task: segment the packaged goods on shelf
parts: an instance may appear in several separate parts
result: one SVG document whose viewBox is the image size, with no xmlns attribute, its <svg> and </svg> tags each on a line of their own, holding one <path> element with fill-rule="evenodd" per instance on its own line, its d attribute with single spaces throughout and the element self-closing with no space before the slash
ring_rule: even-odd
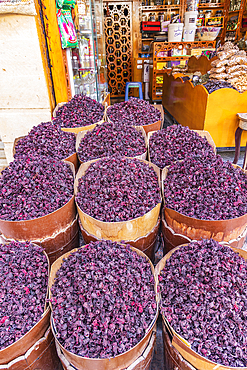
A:
<svg viewBox="0 0 247 370">
<path fill-rule="evenodd" d="M 231 83 L 238 91 L 242 92 L 247 90 L 247 80 L 245 76 L 247 69 L 247 58 L 245 50 L 240 50 L 237 46 L 230 42 L 226 42 L 222 47 L 220 47 L 217 53 L 217 59 L 213 61 L 211 65 L 212 67 L 209 72 L 210 76 L 210 79 L 225 80 Z"/>
</svg>

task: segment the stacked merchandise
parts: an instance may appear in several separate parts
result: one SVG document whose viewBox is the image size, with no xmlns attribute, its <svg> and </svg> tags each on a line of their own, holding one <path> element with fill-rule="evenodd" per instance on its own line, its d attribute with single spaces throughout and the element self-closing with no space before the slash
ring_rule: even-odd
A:
<svg viewBox="0 0 247 370">
<path fill-rule="evenodd" d="M 154 270 L 152 263 L 143 252 L 122 243 L 113 242 L 114 235 L 107 241 L 99 240 L 89 246 L 80 248 L 77 217 L 74 198 L 74 170 L 71 159 L 75 152 L 76 137 L 74 133 L 64 132 L 63 128 L 82 130 L 94 122 L 96 127 L 89 132 L 89 145 L 95 149 L 96 159 L 101 153 L 101 147 L 108 143 L 108 157 L 99 159 L 96 163 L 90 163 L 84 176 L 79 176 L 77 198 L 78 205 L 89 215 L 110 227 L 125 223 L 127 231 L 133 220 L 141 224 L 138 232 L 143 226 L 152 227 L 140 237 L 149 237 L 149 244 L 154 246 L 150 236 L 154 235 L 154 243 L 159 230 L 159 217 L 161 200 L 158 176 L 148 161 L 135 158 L 122 158 L 120 151 L 129 155 L 143 155 L 146 159 L 146 136 L 143 128 L 136 129 L 130 125 L 125 126 L 110 122 L 96 126 L 97 122 L 104 117 L 104 106 L 87 97 L 77 96 L 56 111 L 56 117 L 52 122 L 42 123 L 32 129 L 27 136 L 19 139 L 15 147 L 15 159 L 2 173 L 0 179 L 0 233 L 6 244 L 0 245 L 0 269 L 2 280 L 0 295 L 0 367 L 9 368 L 9 362 L 15 360 L 19 370 L 21 358 L 29 350 L 27 358 L 35 356 L 30 349 L 40 339 L 47 348 L 41 355 L 35 346 L 35 355 L 39 356 L 35 368 L 54 370 L 59 367 L 54 344 L 54 336 L 61 347 L 60 351 L 77 369 L 81 369 L 85 361 L 92 368 L 92 359 L 96 359 L 98 366 L 110 369 L 127 368 L 148 348 L 148 357 L 152 355 L 155 335 L 154 328 L 158 313 L 158 305 L 156 300 Z M 50 287 L 52 294 L 52 328 L 49 324 L 50 312 L 46 299 L 49 270 L 49 262 L 53 262 Z M 75 273 L 72 286 L 67 286 L 71 276 L 71 267 Z M 59 257 L 65 269 L 60 275 Z M 15 239 L 11 250 L 7 239 Z M 33 335 L 34 330 L 38 330 L 38 335 Z M 139 362 L 147 361 L 143 356 Z M 139 240 L 141 247 L 146 244 Z M 121 136 L 121 130 L 127 131 Z M 77 231 L 74 237 L 74 225 Z M 15 346 L 11 352 L 9 346 Z M 149 222 L 149 216 L 154 225 Z"/>
<path fill-rule="evenodd" d="M 234 250 L 211 239 L 207 240 L 203 239 L 184 245 L 180 245 L 165 256 L 156 267 L 155 271 L 159 281 L 160 303 L 160 309 L 165 325 L 173 338 L 172 343 L 193 366 L 180 367 L 184 369 L 192 369 L 205 370 L 222 369 L 233 370 L 246 369 L 247 364 L 246 347 L 246 335 L 247 331 L 246 318 L 246 306 L 247 300 L 245 283 L 247 275 L 246 251 L 238 253 Z"/>
<path fill-rule="evenodd" d="M 175 339 L 183 338 L 203 361 L 214 362 L 212 369 L 218 364 L 229 366 L 246 366 L 246 283 L 246 263 L 231 252 L 229 246 L 219 246 L 216 240 L 228 242 L 241 236 L 247 225 L 247 175 L 215 154 L 215 147 L 206 131 L 195 132 L 181 126 L 175 126 L 149 133 L 149 162 L 144 159 L 121 157 L 122 152 L 139 148 L 146 153 L 144 128 L 162 119 L 158 111 L 136 99 L 131 99 L 129 106 L 116 105 L 108 109 L 109 123 L 95 124 L 104 114 L 102 107 L 94 111 L 90 122 L 96 125 L 77 141 L 77 148 L 83 162 L 74 179 L 72 168 L 66 161 L 75 151 L 75 135 L 63 132 L 59 127 L 78 128 L 80 137 L 87 121 L 86 114 L 79 109 L 85 99 L 77 97 L 76 112 L 70 104 L 65 104 L 51 123 L 43 123 L 36 127 L 17 145 L 15 159 L 3 172 L 0 178 L 0 232 L 10 230 L 18 235 L 25 230 L 25 240 L 30 240 L 36 229 L 41 234 L 48 228 L 48 234 L 44 234 L 46 241 L 68 230 L 72 221 L 77 223 L 77 210 L 80 217 L 82 234 L 91 237 L 91 244 L 82 247 L 77 238 L 74 250 L 71 243 L 67 249 L 62 248 L 49 273 L 49 263 L 42 249 L 16 236 L 11 251 L 9 245 L 0 245 L 0 277 L 2 289 L 0 293 L 0 368 L 23 353 L 13 352 L 14 357 L 6 361 L 2 351 L 21 339 L 41 320 L 44 326 L 39 332 L 43 337 L 45 330 L 50 330 L 49 340 L 53 341 L 52 329 L 64 369 L 105 369 L 112 370 L 149 368 L 142 365 L 150 362 L 153 348 L 150 344 L 161 298 L 160 310 Z M 194 239 L 187 249 L 175 252 L 170 262 L 162 262 L 155 271 L 145 249 L 148 245 L 152 248 L 159 231 L 161 201 L 160 190 L 160 171 L 164 206 L 162 215 L 167 224 L 164 234 L 168 239 L 168 229 L 177 232 L 171 244 L 179 233 L 179 240 Z M 56 370 L 58 365 L 44 363 L 34 365 L 42 370 Z M 52 310 L 50 328 L 49 323 L 50 312 L 45 302 L 49 274 L 49 303 Z M 213 338 L 208 330 L 210 323 L 215 334 Z M 150 356 L 147 361 L 144 355 L 148 347 Z M 91 107 L 94 101 L 87 101 L 86 108 Z M 54 347 L 50 346 L 54 359 L 56 355 Z M 144 126 L 137 131 L 132 125 Z M 139 240 L 138 250 L 132 246 Z M 225 349 L 221 351 L 221 342 Z M 24 312 L 28 308 L 29 315 Z"/>
<path fill-rule="evenodd" d="M 225 80 L 237 89 L 238 91 L 243 92 L 247 90 L 247 59 L 246 52 L 242 50 L 240 52 L 239 48 L 230 42 L 226 42 L 223 46 L 218 49 L 217 55 L 217 59 L 211 63 L 212 68 L 209 72 L 211 80 Z"/>
</svg>

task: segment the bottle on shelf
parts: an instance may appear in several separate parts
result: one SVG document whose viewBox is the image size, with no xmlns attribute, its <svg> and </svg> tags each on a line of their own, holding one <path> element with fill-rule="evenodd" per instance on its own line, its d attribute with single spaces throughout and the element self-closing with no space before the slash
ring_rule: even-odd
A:
<svg viewBox="0 0 247 370">
<path fill-rule="evenodd" d="M 80 81 L 79 68 L 79 64 L 77 55 L 73 55 L 72 57 L 72 61 L 73 77 L 74 84 L 75 94 L 79 94 L 80 92 Z"/>
</svg>

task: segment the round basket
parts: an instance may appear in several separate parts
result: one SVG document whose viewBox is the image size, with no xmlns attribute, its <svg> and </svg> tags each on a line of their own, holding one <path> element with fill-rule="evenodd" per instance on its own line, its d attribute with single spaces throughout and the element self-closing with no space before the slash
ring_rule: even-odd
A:
<svg viewBox="0 0 247 370">
<path fill-rule="evenodd" d="M 158 303 L 155 317 L 149 326 L 147 330 L 145 335 L 140 342 L 128 351 L 114 357 L 105 359 L 92 359 L 76 355 L 69 351 L 64 348 L 56 337 L 56 330 L 52 314 L 51 315 L 51 327 L 57 344 L 60 348 L 68 362 L 73 365 L 76 369 L 81 370 L 121 370 L 126 368 L 132 364 L 137 358 L 141 356 L 147 346 L 149 342 L 158 317 Z M 52 264 L 49 282 L 49 288 L 51 289 L 52 286 L 56 277 L 56 274 L 65 259 L 72 253 L 76 252 L 79 248 L 71 251 L 65 254 L 59 258 Z M 144 253 L 139 250 L 135 248 L 131 247 L 131 249 L 139 255 L 144 257 L 150 264 L 154 276 L 155 278 L 155 271 L 153 265 L 149 259 Z M 157 291 L 157 282 L 155 279 L 155 291 Z M 52 298 L 51 291 L 49 292 L 49 297 Z M 51 311 L 52 309 L 52 305 L 50 301 Z M 80 247 L 85 248 L 86 246 Z"/>
<path fill-rule="evenodd" d="M 234 367 L 224 366 L 211 361 L 192 350 L 190 344 L 174 330 L 164 315 L 162 315 L 163 321 L 167 331 L 172 339 L 172 345 L 183 357 L 187 361 L 191 364 L 198 370 L 243 370 L 247 370 L 247 367 Z M 156 281 L 158 282 L 157 287 L 157 294 L 159 295 L 158 299 L 160 303 L 161 295 L 158 288 L 159 281 L 158 277 L 160 273 L 164 268 L 166 264 L 166 262 L 171 256 L 175 251 L 184 246 L 188 245 L 188 243 L 179 246 L 173 249 L 166 254 L 158 263 L 155 268 Z M 228 245 L 233 251 L 237 253 L 241 256 L 247 261 L 247 252 L 243 250 L 234 248 Z"/>
<path fill-rule="evenodd" d="M 86 126 L 74 127 L 69 128 L 67 127 L 61 127 L 61 130 L 65 132 L 71 132 L 77 134 L 82 131 L 90 129 L 93 129 L 96 125 L 101 124 L 105 121 L 105 119 L 106 109 L 105 109 L 102 120 L 99 121 L 93 124 L 91 124 Z M 60 102 L 62 103 L 58 103 L 58 104 L 55 108 L 53 112 L 53 118 L 56 118 L 56 113 L 60 107 L 67 103 L 65 102 Z"/>
<path fill-rule="evenodd" d="M 208 239 L 212 238 L 219 242 L 228 242 L 231 240 L 237 239 L 240 235 L 244 233 L 247 223 L 247 214 L 236 218 L 224 220 L 203 220 L 186 216 L 176 211 L 165 206 L 164 191 L 164 181 L 167 175 L 169 170 L 169 166 L 163 169 L 162 174 L 162 192 L 164 204 L 164 217 L 166 221 L 167 225 L 173 229 L 175 233 L 180 234 L 187 237 L 192 240 L 199 240 L 203 238 Z"/>
<path fill-rule="evenodd" d="M 90 216 L 83 212 L 77 203 L 76 203 L 82 227 L 90 234 L 100 239 L 109 239 L 114 241 L 131 240 L 135 240 L 146 235 L 151 232 L 157 223 L 160 211 L 161 203 L 160 201 L 153 209 L 148 212 L 143 216 L 128 221 L 120 222 L 106 222 L 98 220 Z M 90 165 L 101 159 L 97 159 L 88 162 L 81 165 L 79 169 L 75 180 L 74 189 L 75 195 L 77 195 L 78 187 L 78 183 L 79 179 L 83 176 Z M 153 167 L 158 177 L 159 184 L 160 174 L 159 169 L 154 165 L 144 160 L 140 160 L 147 164 L 151 167 Z"/>
<path fill-rule="evenodd" d="M 7 364 L 20 356 L 24 355 L 37 341 L 43 337 L 45 333 L 49 326 L 50 316 L 50 309 L 48 304 L 44 301 L 44 312 L 42 316 L 38 322 L 24 335 L 18 340 L 12 344 L 1 350 L 0 351 L 0 365 Z M 50 265 L 49 260 L 47 254 L 43 251 L 46 257 L 48 264 L 48 271 L 47 280 L 50 274 Z M 47 288 L 47 297 L 48 295 L 48 286 Z M 3 244 L 9 244 L 8 243 Z"/>
<path fill-rule="evenodd" d="M 145 160 L 147 156 L 147 138 L 144 130 L 143 127 L 139 126 L 138 126 L 134 128 L 141 133 L 144 139 L 146 148 L 146 151 L 142 154 L 138 156 L 132 157 L 135 158 L 139 159 L 143 159 Z M 78 153 L 79 146 L 81 141 L 87 133 L 88 132 L 90 132 L 94 129 L 92 128 L 83 131 L 77 134 L 76 141 L 76 152 Z M 82 162 L 79 157 L 79 153 L 78 155 L 78 159 L 80 163 L 80 164 L 85 163 L 87 163 L 91 161 Z"/>
</svg>

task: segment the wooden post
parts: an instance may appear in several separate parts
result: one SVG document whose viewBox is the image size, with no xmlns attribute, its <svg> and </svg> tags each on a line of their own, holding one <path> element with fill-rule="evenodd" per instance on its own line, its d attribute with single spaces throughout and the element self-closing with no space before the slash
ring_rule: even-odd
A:
<svg viewBox="0 0 247 370">
<path fill-rule="evenodd" d="M 51 0 L 41 0 L 43 14 L 47 41 L 49 54 L 51 65 L 52 76 L 56 100 L 56 104 L 68 101 L 68 93 L 69 87 L 67 83 L 65 68 L 62 51 L 61 43 L 56 14 L 56 8 L 55 1 Z"/>
</svg>

